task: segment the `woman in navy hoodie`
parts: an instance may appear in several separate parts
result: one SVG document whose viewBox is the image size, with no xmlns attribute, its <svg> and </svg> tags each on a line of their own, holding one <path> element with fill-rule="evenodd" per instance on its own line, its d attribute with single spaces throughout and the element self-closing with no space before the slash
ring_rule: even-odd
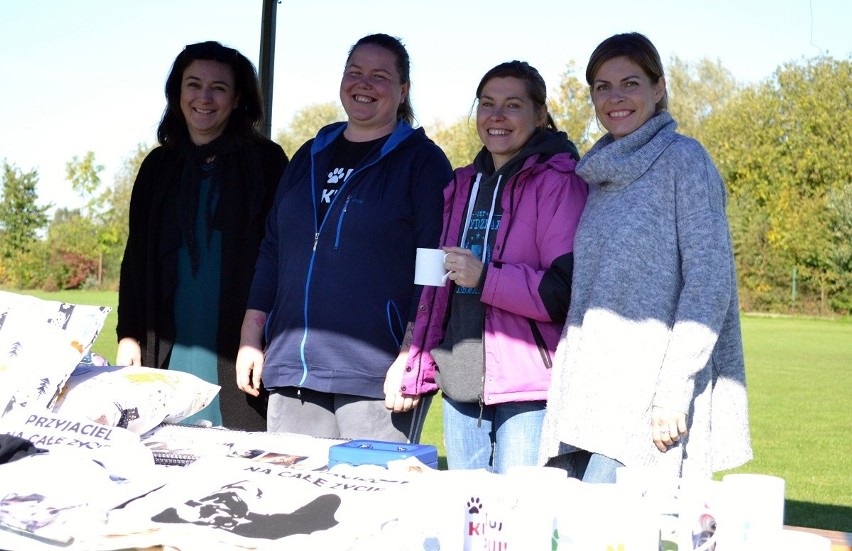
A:
<svg viewBox="0 0 852 551">
<path fill-rule="evenodd" d="M 398 39 L 381 33 L 361 38 L 350 50 L 340 87 L 340 98 L 349 120 L 327 126 L 299 149 L 282 178 L 262 243 L 242 329 L 241 346 L 236 368 L 238 387 L 254 396 L 262 386 L 270 391 L 267 430 L 273 432 L 291 432 L 331 438 L 357 438 L 417 442 L 426 407 L 396 413 L 385 408 L 383 385 L 388 369 L 397 356 L 420 291 L 413 284 L 416 247 L 436 247 L 441 229 L 442 189 L 453 173 L 446 157 L 421 129 L 412 128 L 408 53 Z"/>
</svg>

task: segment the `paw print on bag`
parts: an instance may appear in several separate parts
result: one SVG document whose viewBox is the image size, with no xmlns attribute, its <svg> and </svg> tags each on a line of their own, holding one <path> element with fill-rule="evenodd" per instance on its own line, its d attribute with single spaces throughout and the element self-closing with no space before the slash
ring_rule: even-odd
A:
<svg viewBox="0 0 852 551">
<path fill-rule="evenodd" d="M 482 511 L 483 505 L 480 503 L 480 499 L 477 497 L 471 497 L 467 502 L 468 512 L 472 514 L 478 513 Z"/>
<path fill-rule="evenodd" d="M 328 173 L 328 178 L 327 183 L 335 184 L 343 180 L 344 176 L 344 170 L 341 168 L 337 168 L 332 171 Z"/>
</svg>

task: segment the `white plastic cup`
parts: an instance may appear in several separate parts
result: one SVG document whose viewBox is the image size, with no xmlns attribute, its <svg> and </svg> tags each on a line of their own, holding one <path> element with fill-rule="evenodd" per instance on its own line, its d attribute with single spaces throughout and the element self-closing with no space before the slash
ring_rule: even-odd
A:
<svg viewBox="0 0 852 551">
<path fill-rule="evenodd" d="M 400 510 L 399 531 L 403 539 L 395 549 L 403 551 L 422 551 L 426 549 L 440 549 L 444 551 L 467 551 L 483 548 L 486 514 L 482 508 L 488 501 L 492 477 L 497 476 L 481 469 L 477 470 L 438 471 L 414 478 L 406 489 L 416 498 Z"/>
<path fill-rule="evenodd" d="M 658 523 L 659 516 L 653 513 L 634 492 L 616 484 L 592 484 L 569 479 L 563 502 L 558 512 L 557 524 L 558 528 L 558 551 L 577 551 L 617 549 L 632 550 L 658 550 L 660 541 Z M 527 547 L 519 547 L 526 551 Z"/>
<path fill-rule="evenodd" d="M 616 484 L 625 490 L 634 494 L 639 497 L 646 497 L 650 499 L 669 502 L 676 497 L 679 481 L 676 476 L 666 474 L 659 469 L 648 466 L 621 466 L 616 469 Z M 657 504 L 663 506 L 661 502 Z"/>
<path fill-rule="evenodd" d="M 504 476 L 511 491 L 517 498 L 510 508 L 498 511 L 497 518 L 504 521 L 504 528 L 508 528 L 509 532 L 504 541 L 512 546 L 508 549 L 534 549 L 551 550 L 558 539 L 558 526 L 557 519 L 560 500 L 565 499 L 568 483 L 567 471 L 559 468 L 540 466 L 514 466 L 507 469 Z M 499 537 L 489 541 L 493 547 L 499 549 Z M 489 523 L 489 531 L 496 527 Z"/>
<path fill-rule="evenodd" d="M 722 482 L 703 478 L 681 478 L 677 507 L 678 515 L 678 549 L 689 551 L 708 551 L 716 548 L 718 537 L 719 496 L 721 492 Z"/>
</svg>

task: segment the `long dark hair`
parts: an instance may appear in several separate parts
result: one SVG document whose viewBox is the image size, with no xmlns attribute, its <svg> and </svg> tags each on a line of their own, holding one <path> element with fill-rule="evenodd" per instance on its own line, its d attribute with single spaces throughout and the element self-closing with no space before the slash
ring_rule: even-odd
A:
<svg viewBox="0 0 852 551">
<path fill-rule="evenodd" d="M 180 106 L 181 86 L 184 70 L 196 60 L 212 60 L 231 66 L 234 76 L 235 93 L 239 95 L 238 107 L 232 111 L 223 134 L 238 134 L 244 137 L 253 137 L 258 135 L 264 118 L 262 98 L 256 69 L 248 59 L 236 50 L 225 46 L 215 41 L 207 41 L 186 46 L 176 57 L 166 81 L 165 90 L 167 104 L 157 130 L 157 137 L 160 144 L 167 146 L 177 146 L 190 140 L 187 124 Z"/>
<path fill-rule="evenodd" d="M 491 79 L 512 77 L 524 82 L 526 91 L 533 104 L 534 109 L 537 113 L 544 107 L 546 114 L 545 129 L 556 131 L 557 127 L 555 121 L 547 110 L 546 102 L 547 94 L 545 81 L 536 68 L 523 61 L 515 60 L 499 64 L 491 69 L 482 77 L 476 90 L 476 101 L 480 100 L 483 88 Z"/>
<path fill-rule="evenodd" d="M 602 65 L 611 59 L 619 57 L 625 57 L 640 67 L 654 84 L 658 83 L 664 76 L 663 64 L 656 48 L 646 36 L 636 32 L 613 35 L 599 44 L 590 56 L 585 75 L 587 83 L 591 88 L 595 78 Z M 655 111 L 659 112 L 667 109 L 668 98 L 666 90 L 662 97 L 655 105 Z"/>
<path fill-rule="evenodd" d="M 400 86 L 410 82 L 410 60 L 409 55 L 405 47 L 399 39 L 383 33 L 378 33 L 365 36 L 358 40 L 349 50 L 346 62 L 347 66 L 352 55 L 359 46 L 366 45 L 376 45 L 394 54 L 396 61 L 396 68 L 400 76 Z M 397 118 L 402 119 L 413 125 L 415 119 L 413 107 L 410 98 L 410 88 L 409 92 L 397 109 Z"/>
</svg>

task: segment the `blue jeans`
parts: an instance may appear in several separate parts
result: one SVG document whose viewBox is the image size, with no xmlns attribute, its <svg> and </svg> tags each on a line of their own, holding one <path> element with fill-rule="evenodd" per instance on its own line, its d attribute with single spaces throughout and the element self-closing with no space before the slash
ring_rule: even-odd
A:
<svg viewBox="0 0 852 551">
<path fill-rule="evenodd" d="M 536 465 L 542 424 L 545 413 L 545 401 L 523 402 L 514 402 L 483 406 L 481 411 L 478 403 L 456 402 L 444 395 L 443 410 L 443 421 L 444 441 L 449 469 L 485 469 L 495 473 L 504 473 L 509 467 Z"/>
<path fill-rule="evenodd" d="M 618 461 L 610 458 L 601 454 L 584 451 L 574 452 L 576 459 L 577 477 L 584 482 L 593 483 L 616 483 L 616 469 L 624 465 Z"/>
</svg>

